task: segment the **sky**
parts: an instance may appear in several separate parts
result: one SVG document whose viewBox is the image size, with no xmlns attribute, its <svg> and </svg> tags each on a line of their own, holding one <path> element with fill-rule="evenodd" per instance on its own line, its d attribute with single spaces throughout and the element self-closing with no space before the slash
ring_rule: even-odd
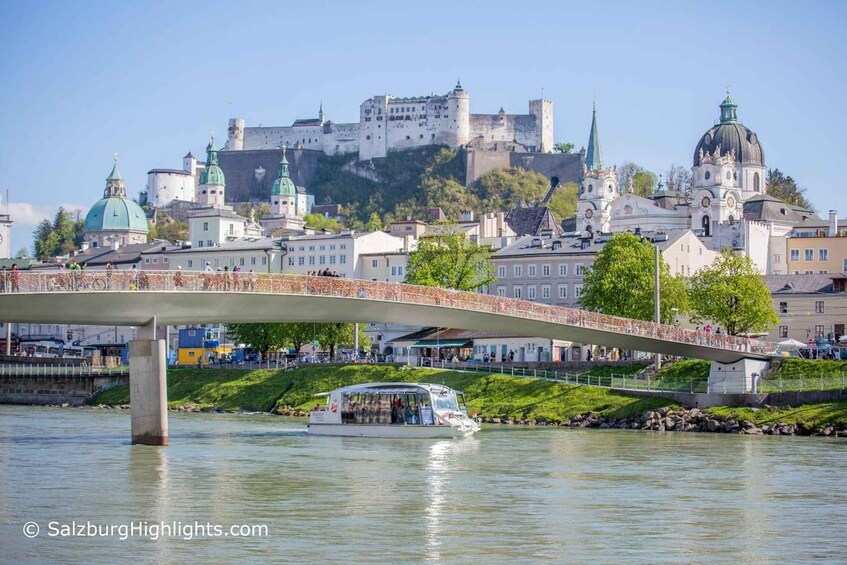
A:
<svg viewBox="0 0 847 565">
<path fill-rule="evenodd" d="M 116 152 L 130 197 L 145 189 L 148 169 L 179 167 L 188 150 L 201 157 L 212 132 L 223 145 L 229 117 L 244 117 L 248 126 L 288 126 L 297 118 L 315 117 L 322 100 L 326 118 L 341 123 L 358 121 L 359 104 L 374 95 L 416 96 L 447 93 L 459 79 L 470 95 L 471 113 L 528 113 L 528 99 L 543 97 L 554 101 L 554 141 L 586 146 L 595 99 L 604 164 L 632 161 L 659 174 L 675 163 L 690 167 L 698 138 L 719 119 L 719 105 L 729 85 L 740 119 L 762 141 L 767 165 L 794 177 L 823 217 L 830 208 L 847 217 L 842 161 L 845 151 L 847 72 L 847 1 L 797 2 L 567 1 L 414 3 L 366 1 L 216 1 L 61 2 L 0 0 L 0 33 L 5 48 L 0 61 L 0 196 L 13 217 L 12 251 L 31 246 L 34 226 L 62 205 L 83 213 L 101 197 Z"/>
</svg>

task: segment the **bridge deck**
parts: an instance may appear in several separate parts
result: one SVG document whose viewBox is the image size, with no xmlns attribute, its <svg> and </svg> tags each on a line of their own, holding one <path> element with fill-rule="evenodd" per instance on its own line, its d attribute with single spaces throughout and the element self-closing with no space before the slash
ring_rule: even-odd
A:
<svg viewBox="0 0 847 565">
<path fill-rule="evenodd" d="M 626 349 L 646 351 L 731 363 L 744 358 L 767 360 L 773 357 L 777 345 L 771 342 L 704 333 L 671 326 L 490 295 L 394 283 L 384 283 L 352 279 L 278 274 L 231 273 L 140 272 L 122 271 L 88 273 L 20 274 L 16 284 L 6 280 L 5 293 L 0 293 L 0 318 L 7 322 L 66 323 L 141 326 L 154 320 L 161 325 L 251 322 L 349 322 L 409 324 L 458 328 L 530 336 L 539 336 L 582 343 L 602 344 Z"/>
</svg>

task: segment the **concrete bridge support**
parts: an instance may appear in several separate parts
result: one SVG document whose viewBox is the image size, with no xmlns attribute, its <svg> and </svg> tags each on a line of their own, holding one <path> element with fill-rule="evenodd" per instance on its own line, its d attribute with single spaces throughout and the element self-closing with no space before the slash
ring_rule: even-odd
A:
<svg viewBox="0 0 847 565">
<path fill-rule="evenodd" d="M 166 382 L 166 359 L 167 345 L 165 339 L 156 339 L 155 322 L 139 328 L 138 338 L 129 342 L 131 420 L 132 444 L 163 446 L 168 444 L 167 397 Z"/>
<path fill-rule="evenodd" d="M 726 364 L 712 361 L 708 382 L 708 392 L 713 393 L 733 393 L 731 394 L 758 392 L 757 381 L 769 367 L 769 362 L 755 359 L 743 359 L 734 363 Z"/>
</svg>

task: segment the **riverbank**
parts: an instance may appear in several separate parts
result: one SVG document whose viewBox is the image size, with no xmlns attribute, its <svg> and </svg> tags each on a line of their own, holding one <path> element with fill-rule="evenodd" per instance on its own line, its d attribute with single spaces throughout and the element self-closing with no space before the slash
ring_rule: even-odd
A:
<svg viewBox="0 0 847 565">
<path fill-rule="evenodd" d="M 465 392 L 469 407 L 484 423 L 668 431 L 795 435 L 847 435 L 847 401 L 827 402 L 794 407 L 685 409 L 664 398 L 640 398 L 603 388 L 572 385 L 544 380 L 493 374 L 489 375 L 390 365 L 315 365 L 289 370 L 214 370 L 190 368 L 176 368 L 169 371 L 168 382 L 169 408 L 177 411 L 265 412 L 304 417 L 319 399 L 316 394 L 352 384 L 371 382 L 425 382 L 440 383 Z M 129 387 L 124 385 L 96 394 L 88 404 L 129 408 Z"/>
</svg>

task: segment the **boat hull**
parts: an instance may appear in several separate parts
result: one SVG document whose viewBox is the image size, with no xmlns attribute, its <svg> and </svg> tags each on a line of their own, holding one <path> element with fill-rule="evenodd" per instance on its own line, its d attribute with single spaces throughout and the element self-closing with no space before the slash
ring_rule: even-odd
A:
<svg viewBox="0 0 847 565">
<path fill-rule="evenodd" d="M 443 425 L 407 425 L 385 424 L 352 424 L 310 423 L 308 429 L 309 435 L 353 437 L 398 438 L 453 438 L 471 436 L 475 430 Z"/>
</svg>

